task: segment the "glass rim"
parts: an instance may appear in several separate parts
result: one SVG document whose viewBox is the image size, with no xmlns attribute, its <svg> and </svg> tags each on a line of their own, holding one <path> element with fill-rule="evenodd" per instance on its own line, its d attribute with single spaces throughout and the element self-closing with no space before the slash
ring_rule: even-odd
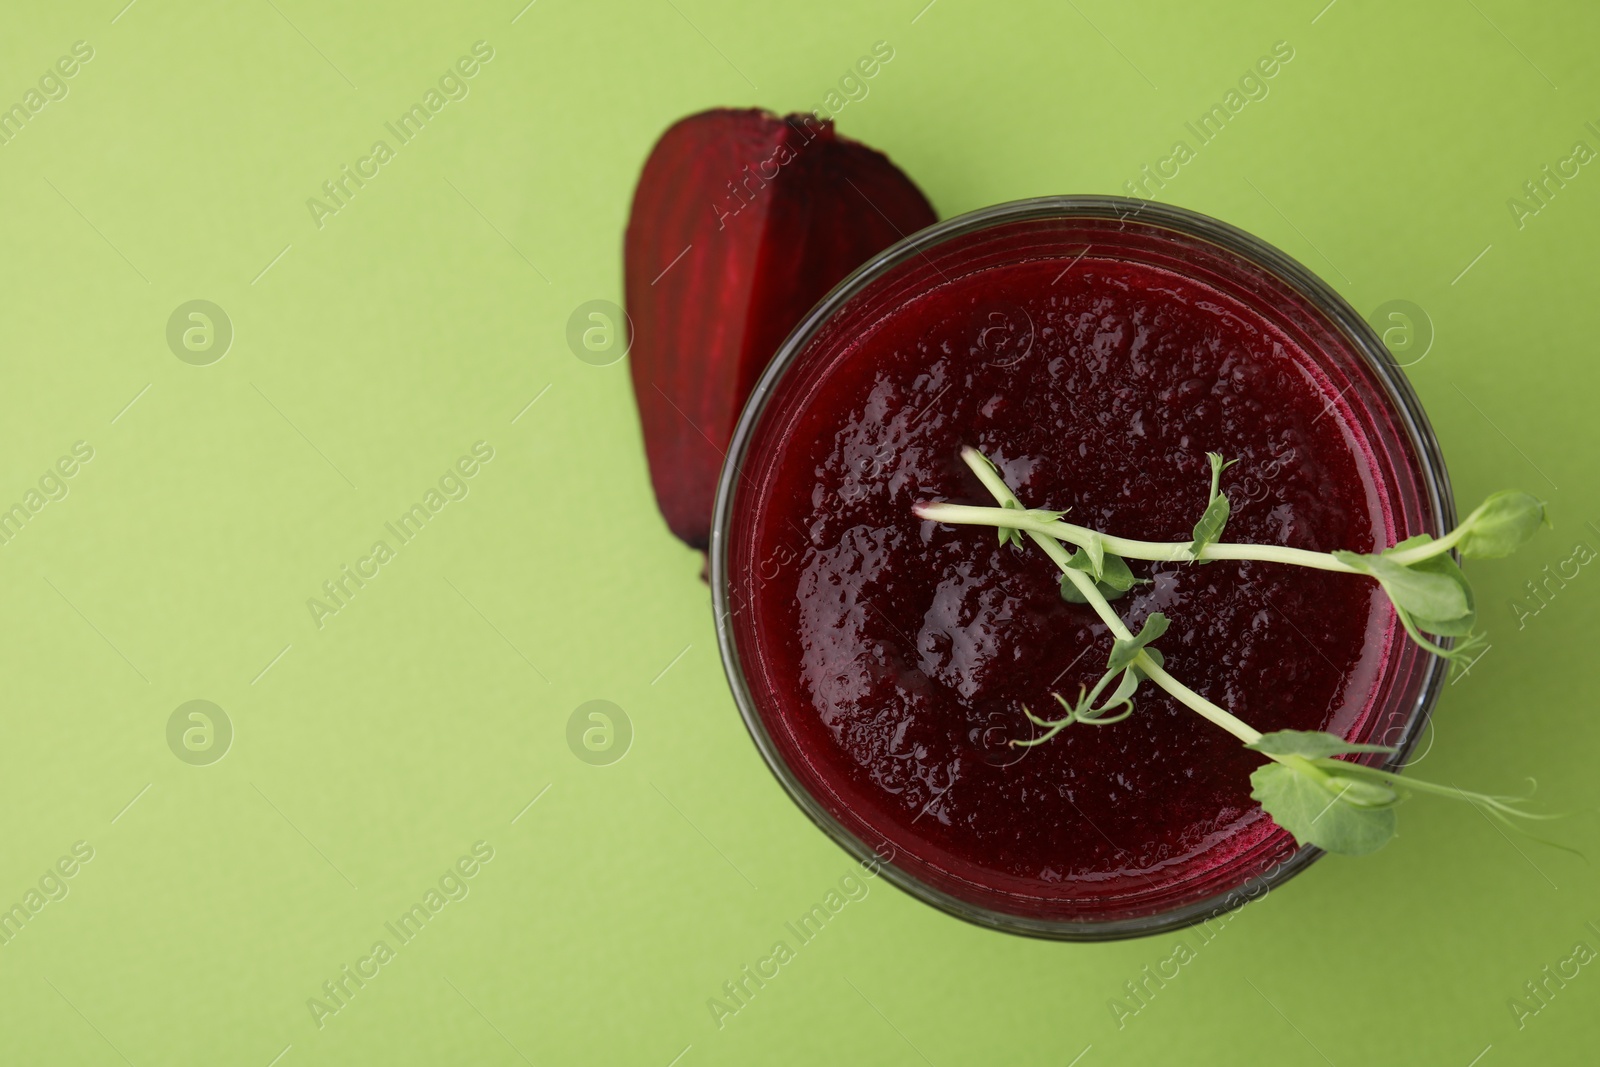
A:
<svg viewBox="0 0 1600 1067">
<path fill-rule="evenodd" d="M 1221 893 L 1146 916 L 1098 921 L 1042 919 L 1007 913 L 953 896 L 900 867 L 856 836 L 828 812 L 791 770 L 768 731 L 748 685 L 730 626 L 728 543 L 735 494 L 745 453 L 779 381 L 831 317 L 892 269 L 943 242 L 1000 224 L 1038 219 L 1113 219 L 1165 229 L 1212 244 L 1251 263 L 1304 297 L 1309 307 L 1324 316 L 1377 378 L 1416 457 L 1429 513 L 1441 533 L 1455 526 L 1456 510 L 1442 451 L 1421 402 L 1395 358 L 1370 324 L 1334 289 L 1296 259 L 1242 229 L 1194 210 L 1147 200 L 1107 195 L 1062 195 L 1013 200 L 959 215 L 910 234 L 868 260 L 833 288 L 793 328 L 762 373 L 741 412 L 719 475 L 708 554 L 713 609 L 721 661 L 741 716 L 759 753 L 790 798 L 834 843 L 911 896 L 957 918 L 990 929 L 1050 940 L 1100 941 L 1152 935 L 1202 923 L 1259 898 L 1320 858 L 1324 851 L 1312 845 L 1298 846 L 1289 856 Z M 1401 771 L 1437 703 L 1448 665 L 1431 655 L 1425 663 L 1418 695 L 1404 722 L 1404 734 L 1381 767 Z"/>
</svg>

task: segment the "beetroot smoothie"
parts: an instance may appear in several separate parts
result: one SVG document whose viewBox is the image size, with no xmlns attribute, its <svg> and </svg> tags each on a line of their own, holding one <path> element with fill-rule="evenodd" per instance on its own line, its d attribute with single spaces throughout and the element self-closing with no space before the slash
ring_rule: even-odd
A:
<svg viewBox="0 0 1600 1067">
<path fill-rule="evenodd" d="M 1146 219 L 1044 216 L 981 227 L 907 254 L 799 331 L 751 405 L 725 480 L 720 566 L 727 647 L 742 676 L 746 717 L 788 788 L 836 836 L 879 852 L 911 889 L 967 917 L 1064 937 L 1127 932 L 1152 917 L 1191 921 L 1207 904 L 1295 855 L 1294 841 L 1251 801 L 1249 775 L 1264 759 L 1147 683 L 1130 718 L 1108 726 L 1075 725 L 1034 749 L 1006 744 L 1036 734 L 1021 706 L 1049 719 L 1103 672 L 1112 638 L 1090 607 L 1062 601 L 1057 568 L 1040 551 L 999 546 L 993 529 L 941 526 L 912 515 L 918 500 L 994 503 L 958 457 L 966 444 L 986 452 L 1027 506 L 1067 510 L 1076 524 L 1141 539 L 1183 542 L 1206 504 L 1209 450 L 1241 461 L 1223 477 L 1234 506 L 1226 540 L 1366 552 L 1441 525 L 1400 397 L 1313 299 L 1238 254 Z M 1329 730 L 1358 740 L 1405 741 L 1430 671 L 1406 642 L 1377 586 L 1343 575 L 1266 563 L 1129 563 L 1142 584 L 1113 605 L 1132 629 L 1157 610 L 1173 622 L 1160 647 L 1173 674 L 1260 730 Z"/>
</svg>

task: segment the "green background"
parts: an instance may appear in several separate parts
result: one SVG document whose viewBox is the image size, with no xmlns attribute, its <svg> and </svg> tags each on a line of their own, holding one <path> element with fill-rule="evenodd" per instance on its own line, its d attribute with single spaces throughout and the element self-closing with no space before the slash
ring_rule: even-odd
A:
<svg viewBox="0 0 1600 1067">
<path fill-rule="evenodd" d="M 0 552 L 4 625 L 0 907 L 19 901 L 78 840 L 95 855 L 0 951 L 0 1060 L 22 1064 L 630 1063 L 1143 1064 L 1158 1062 L 1441 1065 L 1594 1063 L 1600 966 L 1586 966 L 1520 1027 L 1507 1001 L 1583 942 L 1600 950 L 1598 874 L 1578 858 L 1502 834 L 1469 806 L 1420 799 L 1405 807 L 1401 838 L 1366 860 L 1328 859 L 1238 916 L 1208 945 L 1189 934 L 1091 946 L 1034 942 L 962 925 L 876 881 L 720 1030 L 706 1005 L 851 868 L 785 797 L 749 743 L 723 680 L 699 558 L 667 535 L 650 493 L 624 361 L 595 367 L 568 349 L 567 318 L 587 300 L 621 300 L 620 240 L 637 171 L 657 134 L 681 115 L 720 104 L 809 110 L 881 39 L 895 56 L 838 116 L 841 131 L 890 152 L 946 216 L 1021 196 L 1122 190 L 1280 40 L 1295 57 L 1157 197 L 1218 216 L 1274 242 L 1327 278 L 1364 314 L 1393 299 L 1425 309 L 1409 372 L 1434 421 L 1463 503 L 1514 485 L 1548 496 L 1557 527 L 1514 558 L 1472 568 L 1493 649 L 1443 697 L 1421 771 L 1440 781 L 1511 792 L 1533 775 L 1550 810 L 1596 806 L 1592 657 L 1600 578 L 1585 566 L 1533 616 L 1524 585 L 1600 539 L 1595 417 L 1600 165 L 1589 164 L 1519 228 L 1506 201 L 1600 125 L 1593 4 L 1305 2 L 1215 5 L 937 1 L 756 5 L 723 0 L 472 2 L 349 10 L 298 0 L 211 5 L 104 0 L 12 8 L 0 38 L 0 106 L 19 100 L 76 40 L 95 55 L 0 153 L 4 386 L 0 393 L 0 506 L 10 507 L 81 439 L 95 454 Z M 480 39 L 493 61 L 321 229 L 305 204 Z M 319 630 L 305 605 L 479 440 L 495 450 L 469 486 Z M 468 887 L 319 1029 L 307 1004 L 480 839 L 495 850 Z M 168 316 L 194 298 L 220 304 L 236 332 L 225 359 L 195 367 L 168 349 Z M 225 759 L 195 767 L 167 747 L 168 717 L 189 699 L 214 700 L 236 731 Z M 567 719 L 589 699 L 614 701 L 633 725 L 625 759 L 595 767 L 568 748 Z M 1196 956 L 1121 1029 L 1107 1003 L 1182 940 Z M 1565 843 L 1600 852 L 1594 819 L 1581 813 L 1553 830 Z"/>
</svg>

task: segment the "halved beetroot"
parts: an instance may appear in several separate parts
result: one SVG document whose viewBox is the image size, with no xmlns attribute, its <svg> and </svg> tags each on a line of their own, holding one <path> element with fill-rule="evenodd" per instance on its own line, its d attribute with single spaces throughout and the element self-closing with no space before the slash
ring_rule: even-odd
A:
<svg viewBox="0 0 1600 1067">
<path fill-rule="evenodd" d="M 654 490 L 671 532 L 694 548 L 707 548 L 717 478 L 739 413 L 759 375 L 787 334 L 822 296 L 868 257 L 937 219 L 922 192 L 884 156 L 870 147 L 836 136 L 831 122 L 799 114 L 783 119 L 767 111 L 718 109 L 685 118 L 666 131 L 645 163 L 633 202 L 625 243 L 625 297 L 632 324 L 631 369 Z"/>
</svg>

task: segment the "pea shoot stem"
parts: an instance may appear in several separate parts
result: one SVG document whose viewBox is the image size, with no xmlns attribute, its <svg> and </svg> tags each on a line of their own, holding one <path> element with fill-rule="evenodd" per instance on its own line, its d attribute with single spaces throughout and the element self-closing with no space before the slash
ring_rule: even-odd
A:
<svg viewBox="0 0 1600 1067">
<path fill-rule="evenodd" d="M 916 506 L 915 513 L 925 520 L 961 525 L 976 525 L 1018 529 L 1033 536 L 1082 547 L 1096 539 L 1107 553 L 1130 559 L 1163 562 L 1191 562 L 1197 560 L 1222 560 L 1275 562 L 1340 573 L 1362 573 L 1329 554 L 1284 546 L 1231 543 L 1207 544 L 1196 557 L 1191 551 L 1189 542 L 1155 542 L 1118 537 L 1068 523 L 1045 512 L 1019 511 L 1006 507 L 984 507 L 942 503 L 922 503 Z M 1396 564 L 1407 565 L 1450 551 L 1464 532 L 1464 526 L 1441 538 L 1415 547 L 1394 552 L 1392 558 Z M 985 480 L 992 492 L 996 489 Z"/>
<path fill-rule="evenodd" d="M 923 519 L 953 524 L 1017 528 L 1027 533 L 1082 547 L 1097 538 L 1107 552 L 1124 558 L 1164 562 L 1190 562 L 1197 558 L 1190 552 L 1190 542 L 1154 542 L 1118 537 L 1027 511 L 1020 513 L 1011 509 L 936 503 L 919 505 L 915 513 Z M 1354 574 L 1353 569 L 1326 554 L 1286 547 L 1219 543 L 1206 546 L 1197 557 L 1202 560 L 1221 559 L 1261 559 Z"/>
<path fill-rule="evenodd" d="M 962 459 L 1002 506 L 997 508 L 960 508 L 964 512 L 989 512 L 1005 518 L 1004 522 L 989 523 L 967 520 L 968 524 L 1004 526 L 1022 530 L 1055 562 L 1118 639 L 1131 640 L 1134 635 L 1116 614 L 1090 575 L 1069 565 L 1071 553 L 1053 533 L 1041 528 L 1052 524 L 1034 520 L 1024 521 L 1027 513 L 1013 492 L 996 470 L 975 449 L 967 448 L 962 451 Z M 1143 674 L 1186 706 L 1233 735 L 1245 744 L 1254 744 L 1262 734 L 1223 708 L 1208 700 L 1173 677 L 1146 652 L 1141 651 L 1133 662 Z M 962 520 L 926 514 L 928 510 L 961 507 L 954 505 L 928 505 L 917 508 L 921 517 L 956 523 Z M 1103 538 L 1106 549 L 1114 554 L 1131 555 L 1114 546 L 1125 539 Z M 1188 560 L 1187 545 L 1182 545 L 1185 555 L 1171 558 Z M 1085 530 L 1086 535 L 1101 536 Z M 1148 544 L 1143 542 L 1125 542 L 1129 544 Z"/>
<path fill-rule="evenodd" d="M 1409 637 L 1422 649 L 1458 664 L 1478 643 L 1471 590 L 1450 552 L 1472 559 L 1505 557 L 1546 522 L 1544 502 L 1518 490 L 1495 493 L 1445 536 L 1416 535 L 1376 553 L 1315 552 L 1282 546 L 1221 543 L 1231 504 L 1220 488 L 1221 475 L 1231 464 L 1219 453 L 1207 453 L 1211 468 L 1209 500 L 1189 542 L 1153 542 L 1117 537 L 1061 521 L 1062 512 L 1025 508 L 997 468 L 976 449 L 964 448 L 961 457 L 998 504 L 997 508 L 921 502 L 913 510 L 924 521 L 997 528 L 1001 545 L 1022 546 L 1025 533 L 1062 571 L 1061 598 L 1090 606 L 1114 637 L 1105 672 L 1090 693 L 1081 689 L 1076 705 L 1053 693 L 1066 716 L 1046 721 L 1022 707 L 1026 719 L 1048 731 L 1012 745 L 1041 745 L 1073 723 L 1109 724 L 1129 716 L 1140 681 L 1148 680 L 1270 761 L 1251 772 L 1252 799 L 1298 842 L 1352 855 L 1374 852 L 1395 835 L 1394 805 L 1407 789 L 1468 801 L 1492 820 L 1517 829 L 1511 818 L 1545 818 L 1518 807 L 1519 798 L 1493 796 L 1402 777 L 1390 770 L 1336 757 L 1362 753 L 1395 753 L 1394 748 L 1350 741 L 1335 733 L 1286 729 L 1263 734 L 1185 685 L 1165 670 L 1163 654 L 1151 644 L 1166 632 L 1170 622 L 1162 611 L 1149 612 L 1136 635 L 1112 609 L 1108 597 L 1120 596 L 1141 581 L 1129 571 L 1125 559 L 1171 562 L 1254 560 L 1369 576 L 1383 587 Z M 1421 631 L 1457 639 L 1448 649 L 1425 638 Z M 1114 677 L 1121 681 L 1103 706 L 1097 703 Z"/>
</svg>

